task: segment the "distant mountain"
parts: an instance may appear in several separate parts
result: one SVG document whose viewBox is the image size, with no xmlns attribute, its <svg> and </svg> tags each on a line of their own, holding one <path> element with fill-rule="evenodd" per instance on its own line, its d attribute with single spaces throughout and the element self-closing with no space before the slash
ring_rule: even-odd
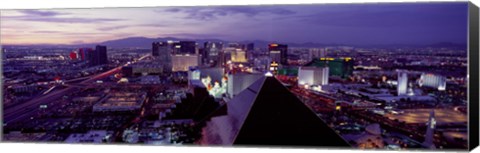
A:
<svg viewBox="0 0 480 153">
<path fill-rule="evenodd" d="M 438 43 L 427 45 L 428 47 L 437 48 L 450 48 L 465 49 L 467 48 L 467 44 L 454 43 L 448 42 L 441 42 L 439 43 Z"/>
<path fill-rule="evenodd" d="M 151 48 L 153 42 L 166 41 L 170 40 L 175 41 L 194 41 L 200 44 L 202 44 L 207 41 L 216 41 L 227 42 L 219 39 L 186 39 L 170 37 L 161 38 L 157 38 L 137 37 L 128 37 L 130 38 L 126 38 L 120 39 L 107 41 L 99 43 L 101 45 L 105 45 L 109 47 L 118 48 L 134 47 L 145 48 Z"/>
<path fill-rule="evenodd" d="M 202 48 L 204 42 L 208 41 L 221 42 L 227 43 L 233 41 L 229 41 L 218 39 L 190 39 L 171 37 L 158 38 L 138 37 L 129 37 L 125 38 L 112 40 L 96 43 L 74 44 L 76 45 L 48 44 L 26 45 L 5 45 L 8 46 L 26 46 L 49 47 L 93 47 L 98 44 L 103 45 L 114 48 L 130 48 L 134 47 L 141 48 L 151 48 L 153 42 L 166 41 L 170 40 L 175 41 L 194 41 L 198 43 Z M 255 47 L 267 47 L 268 44 L 273 43 L 286 44 L 290 47 L 304 47 L 308 48 L 313 47 L 343 46 L 361 47 L 370 48 L 374 47 L 385 48 L 411 47 L 413 48 L 422 47 L 444 48 L 467 49 L 467 44 L 454 43 L 448 42 L 442 42 L 430 44 L 424 45 L 426 44 L 421 45 L 419 44 L 415 45 L 409 44 L 394 44 L 372 45 L 359 45 L 337 44 L 327 44 L 310 42 L 302 43 L 280 42 L 276 41 L 254 40 L 246 40 L 244 41 L 236 41 L 239 43 L 245 44 L 250 43 L 254 43 Z"/>
<path fill-rule="evenodd" d="M 467 47 L 467 44 L 460 43 L 444 42 L 438 42 L 440 43 L 424 44 L 391 44 L 373 45 L 356 45 L 356 47 L 361 47 L 372 48 L 376 47 L 381 48 L 423 48 L 427 47 L 438 48 L 445 48 L 460 49 L 464 49 L 464 51 Z"/>
<path fill-rule="evenodd" d="M 158 38 L 136 37 L 128 37 L 130 38 L 125 38 L 121 39 L 111 40 L 99 43 L 97 44 L 105 45 L 109 47 L 117 48 L 134 47 L 147 48 L 151 48 L 152 41 L 153 42 L 166 41 L 170 40 L 177 41 L 194 41 L 202 45 L 204 42 L 209 41 L 222 42 L 227 43 L 233 41 L 229 41 L 218 39 L 185 39 L 172 37 Z M 258 40 L 254 40 L 250 41 L 247 40 L 243 41 L 238 41 L 238 43 L 243 43 L 245 44 L 250 43 L 254 43 L 255 47 L 266 46 L 271 43 L 275 43 L 288 44 L 289 47 L 317 47 L 334 46 L 343 45 L 341 44 L 325 44 L 309 42 L 307 43 L 295 43 L 270 41 Z"/>
</svg>

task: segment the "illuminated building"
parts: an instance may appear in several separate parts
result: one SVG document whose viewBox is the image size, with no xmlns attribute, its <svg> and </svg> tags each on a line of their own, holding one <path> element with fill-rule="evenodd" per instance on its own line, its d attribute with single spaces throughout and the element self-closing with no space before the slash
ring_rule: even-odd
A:
<svg viewBox="0 0 480 153">
<path fill-rule="evenodd" d="M 207 63 L 214 63 L 218 65 L 219 60 L 220 56 L 220 53 L 223 49 L 223 43 L 221 42 L 205 42 L 204 45 L 204 53 L 205 57 L 202 57 L 206 59 Z"/>
<path fill-rule="evenodd" d="M 442 91 L 446 90 L 446 77 L 439 75 L 437 75 L 429 73 L 423 73 L 420 78 L 418 84 L 419 82 L 419 86 L 424 87 L 422 86 L 434 88 L 439 90 Z"/>
<path fill-rule="evenodd" d="M 301 85 L 310 85 L 308 86 L 317 85 L 328 85 L 329 72 L 329 68 L 327 67 L 322 68 L 312 67 L 300 67 L 298 73 L 298 84 Z"/>
<path fill-rule="evenodd" d="M 187 72 L 189 69 L 189 67 L 193 67 L 198 66 L 200 61 L 200 57 L 197 55 L 191 55 L 187 54 L 183 55 L 178 54 L 172 56 L 172 70 L 173 72 L 182 71 Z"/>
<path fill-rule="evenodd" d="M 283 67 L 278 69 L 278 73 L 277 73 L 278 75 L 293 76 L 298 76 L 299 70 L 299 68 L 295 67 Z"/>
<path fill-rule="evenodd" d="M 142 74 L 140 75 L 155 74 L 161 74 L 163 71 L 163 67 L 160 65 L 152 65 L 146 64 L 144 65 L 132 65 L 132 73 L 133 75 L 137 75 Z"/>
<path fill-rule="evenodd" d="M 272 61 L 269 67 L 269 71 L 276 75 L 278 71 L 278 68 L 279 64 L 277 62 L 273 61 Z"/>
<path fill-rule="evenodd" d="M 402 95 L 406 95 L 407 93 L 408 84 L 408 80 L 407 73 L 403 71 L 399 71 L 398 73 L 398 77 L 397 82 L 398 82 L 397 87 L 397 94 L 398 96 Z"/>
<path fill-rule="evenodd" d="M 332 76 L 336 76 L 344 79 L 350 77 L 353 73 L 353 69 L 354 63 L 353 59 L 349 57 L 344 57 L 346 58 L 326 58 L 314 59 L 310 62 L 304 65 L 305 66 L 324 67 L 329 67 L 329 75 Z"/>
<path fill-rule="evenodd" d="M 196 69 L 195 69 L 188 71 L 188 80 L 200 80 L 200 70 Z"/>
<path fill-rule="evenodd" d="M 350 145 L 293 94 L 274 77 L 268 76 L 262 76 L 232 99 L 224 105 L 218 111 L 214 112 L 215 116 L 210 119 L 202 130 L 202 136 L 196 143 L 204 145 L 220 145 L 224 146 L 239 145 L 277 145 L 292 146 L 299 145 L 349 147 Z"/>
<path fill-rule="evenodd" d="M 287 60 L 288 60 L 287 55 L 288 46 L 283 44 L 269 44 L 268 47 L 269 54 L 272 59 L 272 61 L 279 63 L 282 65 L 288 65 Z"/>
<path fill-rule="evenodd" d="M 268 69 L 271 63 L 271 61 L 269 57 L 267 56 L 259 56 L 261 57 L 256 57 L 253 62 L 254 68 L 256 70 L 261 72 L 265 72 L 269 70 L 270 69 Z"/>
<path fill-rule="evenodd" d="M 178 42 L 174 42 L 173 45 L 173 54 L 198 54 L 195 41 L 180 41 Z"/>
<path fill-rule="evenodd" d="M 78 59 L 79 56 L 77 51 L 71 51 L 69 55 L 70 59 L 74 60 Z"/>
<path fill-rule="evenodd" d="M 236 49 L 235 51 L 231 52 L 231 61 L 237 63 L 243 63 L 247 62 L 246 56 L 246 52 L 240 49 Z"/>
</svg>

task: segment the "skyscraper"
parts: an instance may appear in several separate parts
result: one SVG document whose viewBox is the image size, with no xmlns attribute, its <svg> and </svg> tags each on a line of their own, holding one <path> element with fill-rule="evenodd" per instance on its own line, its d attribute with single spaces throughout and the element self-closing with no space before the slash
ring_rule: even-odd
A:
<svg viewBox="0 0 480 153">
<path fill-rule="evenodd" d="M 198 55 L 182 54 L 172 55 L 172 71 L 175 72 L 181 71 L 186 72 L 189 70 L 189 67 L 193 67 L 198 66 L 200 62 L 200 58 Z"/>
<path fill-rule="evenodd" d="M 325 67 L 329 67 L 329 75 L 331 76 L 335 76 L 340 77 L 344 79 L 350 77 L 353 73 L 354 66 L 353 68 L 354 63 L 353 59 L 349 57 L 344 57 L 346 58 L 324 58 L 314 59 L 310 62 L 304 65 L 306 66 Z"/>
<path fill-rule="evenodd" d="M 231 61 L 233 62 L 242 63 L 247 62 L 246 56 L 246 52 L 245 51 L 240 49 L 236 49 L 236 50 L 231 52 Z"/>
<path fill-rule="evenodd" d="M 107 64 L 108 64 L 107 49 L 107 47 L 106 46 L 102 46 L 98 45 L 96 46 L 96 50 L 98 57 L 98 65 Z"/>
<path fill-rule="evenodd" d="M 418 84 L 419 82 L 419 86 L 423 86 L 435 88 L 441 91 L 447 90 L 446 89 L 446 77 L 439 75 L 428 73 L 423 73 L 420 78 Z"/>
<path fill-rule="evenodd" d="M 181 42 L 177 42 L 173 43 L 173 48 L 174 54 L 196 54 L 198 53 L 196 47 L 196 42 L 194 41 L 179 41 Z"/>
<path fill-rule="evenodd" d="M 248 45 L 247 43 L 246 52 L 246 56 L 247 60 L 251 61 L 254 60 L 255 56 L 254 58 L 254 43 L 249 43 Z"/>
<path fill-rule="evenodd" d="M 248 43 L 246 49 L 248 51 L 253 51 L 254 49 L 254 43 Z"/>
<path fill-rule="evenodd" d="M 214 63 L 217 65 L 218 65 L 219 57 L 219 55 L 223 48 L 223 43 L 221 42 L 211 42 L 209 41 L 204 43 L 204 59 L 206 59 L 206 63 Z"/>
<path fill-rule="evenodd" d="M 107 50 L 106 46 L 97 45 L 95 50 L 88 50 L 87 48 L 86 53 L 84 49 L 83 52 L 87 58 L 87 60 L 90 66 L 95 66 L 99 65 L 108 64 L 107 51 Z"/>
<path fill-rule="evenodd" d="M 313 59 L 324 58 L 326 57 L 326 50 L 322 48 L 312 48 L 310 49 L 309 50 L 309 55 L 307 60 L 309 60 L 309 61 Z"/>
<path fill-rule="evenodd" d="M 79 58 L 82 60 L 88 60 L 88 52 L 92 52 L 93 49 L 91 48 L 79 48 Z"/>
<path fill-rule="evenodd" d="M 269 44 L 268 46 L 268 50 L 271 58 L 273 59 L 271 60 L 281 64 L 282 65 L 288 65 L 288 59 L 287 54 L 288 46 L 283 44 Z"/>
<path fill-rule="evenodd" d="M 397 83 L 398 81 L 397 88 L 397 94 L 398 96 L 402 95 L 406 95 L 407 93 L 408 84 L 408 80 L 407 73 L 404 71 L 398 71 L 398 76 Z"/>
<path fill-rule="evenodd" d="M 299 85 L 327 85 L 328 83 L 329 72 L 329 68 L 327 67 L 320 68 L 318 67 L 299 67 L 298 76 L 298 81 Z"/>
<path fill-rule="evenodd" d="M 160 43 L 162 42 L 153 42 L 152 45 L 152 56 L 159 56 L 160 54 L 160 49 L 159 51 Z"/>
</svg>

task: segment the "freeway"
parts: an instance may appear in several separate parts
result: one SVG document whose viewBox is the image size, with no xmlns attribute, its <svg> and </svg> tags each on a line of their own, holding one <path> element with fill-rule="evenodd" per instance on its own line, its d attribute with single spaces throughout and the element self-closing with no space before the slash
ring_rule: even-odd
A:
<svg viewBox="0 0 480 153">
<path fill-rule="evenodd" d="M 39 105 L 45 104 L 49 102 L 53 101 L 65 95 L 65 94 L 73 92 L 75 89 L 75 87 L 67 87 L 67 88 L 53 92 L 42 97 L 35 99 L 29 101 L 16 106 L 5 110 L 4 113 L 4 123 L 8 123 L 17 121 L 33 115 L 38 109 Z M 116 68 L 115 68 L 106 72 L 99 74 L 89 79 L 82 81 L 82 83 L 86 83 L 91 82 L 98 79 L 104 78 L 120 71 L 121 70 L 121 66 Z"/>
<path fill-rule="evenodd" d="M 53 101 L 63 96 L 68 93 L 74 92 L 76 88 L 74 87 L 67 87 L 67 88 L 53 92 L 50 93 L 44 96 L 34 99 L 4 110 L 3 115 L 3 120 L 4 124 L 12 123 L 13 122 L 20 121 L 26 118 L 33 116 L 37 112 L 39 105 L 45 104 Z M 110 70 L 94 76 L 89 79 L 83 81 L 80 83 L 89 83 L 94 81 L 100 79 L 107 77 L 116 73 L 120 71 L 123 66 L 128 66 L 128 64 L 127 64 L 114 68 Z M 137 60 L 141 60 L 147 57 L 148 55 L 144 56 Z"/>
</svg>

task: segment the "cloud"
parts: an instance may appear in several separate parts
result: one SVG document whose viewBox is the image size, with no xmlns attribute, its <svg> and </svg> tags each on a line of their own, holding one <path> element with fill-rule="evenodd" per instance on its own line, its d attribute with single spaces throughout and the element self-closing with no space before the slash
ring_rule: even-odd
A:
<svg viewBox="0 0 480 153">
<path fill-rule="evenodd" d="M 71 44 L 84 44 L 85 42 L 81 40 L 74 40 L 76 41 L 72 41 Z"/>
<path fill-rule="evenodd" d="M 75 17 L 60 17 L 63 15 L 70 15 L 70 13 L 64 13 L 52 11 L 29 10 L 20 10 L 22 11 L 18 11 L 24 15 L 12 16 L 2 16 L 2 19 L 9 20 L 31 21 L 36 22 L 45 22 L 66 23 L 97 23 L 106 22 L 121 21 L 124 19 L 104 18 L 97 18 Z"/>
<path fill-rule="evenodd" d="M 253 17 L 264 14 L 265 15 L 289 15 L 297 13 L 295 12 L 284 8 L 278 7 L 273 7 L 253 6 L 255 7 L 249 6 L 218 6 L 214 7 L 188 7 L 170 8 L 163 11 L 155 11 L 160 13 L 164 12 L 175 13 L 186 13 L 185 19 L 193 19 L 205 21 L 206 20 L 214 20 L 220 17 L 235 15 L 243 15 L 249 17 Z"/>
<path fill-rule="evenodd" d="M 33 31 L 33 33 L 49 34 L 63 33 L 60 31 L 54 31 L 44 30 L 40 30 L 38 31 Z"/>
<path fill-rule="evenodd" d="M 67 23 L 97 23 L 106 22 L 119 21 L 123 21 L 123 19 L 102 18 L 87 18 L 69 17 L 64 17 L 60 18 L 54 17 L 18 17 L 14 19 L 16 19 L 26 21 L 45 22 Z"/>
<path fill-rule="evenodd" d="M 196 38 L 207 39 L 215 38 L 219 38 L 224 37 L 229 35 L 221 34 L 213 34 L 191 33 L 172 33 L 170 34 L 162 34 L 161 37 L 165 36 L 172 37 L 190 38 L 192 39 Z"/>
<path fill-rule="evenodd" d="M 21 10 L 20 12 L 26 15 L 35 16 L 55 16 L 62 15 L 66 15 L 69 13 L 63 13 L 52 11 L 48 11 L 32 10 Z"/>
<path fill-rule="evenodd" d="M 97 30 L 104 31 L 109 31 L 122 29 L 127 28 L 132 26 L 128 26 L 122 25 L 124 26 L 117 26 L 103 27 L 97 28 Z"/>
<path fill-rule="evenodd" d="M 162 24 L 138 24 L 136 25 L 125 25 L 113 26 L 103 27 L 97 28 L 97 30 L 104 31 L 112 31 L 122 29 L 134 27 L 165 27 L 168 25 Z"/>
<path fill-rule="evenodd" d="M 334 5 L 313 11 L 308 14 L 291 16 L 279 18 L 275 18 L 274 20 L 289 20 L 292 22 L 307 23 L 317 25 L 321 25 L 339 27 L 371 27 L 375 28 L 384 27 L 386 28 L 397 27 L 401 28 L 418 26 L 427 27 L 439 25 L 453 25 L 461 22 L 466 16 L 461 10 L 466 10 L 466 4 L 456 3 L 450 4 L 423 5 L 415 4 L 374 4 L 352 5 L 338 6 Z M 459 22 L 451 22 L 459 20 Z"/>
</svg>

